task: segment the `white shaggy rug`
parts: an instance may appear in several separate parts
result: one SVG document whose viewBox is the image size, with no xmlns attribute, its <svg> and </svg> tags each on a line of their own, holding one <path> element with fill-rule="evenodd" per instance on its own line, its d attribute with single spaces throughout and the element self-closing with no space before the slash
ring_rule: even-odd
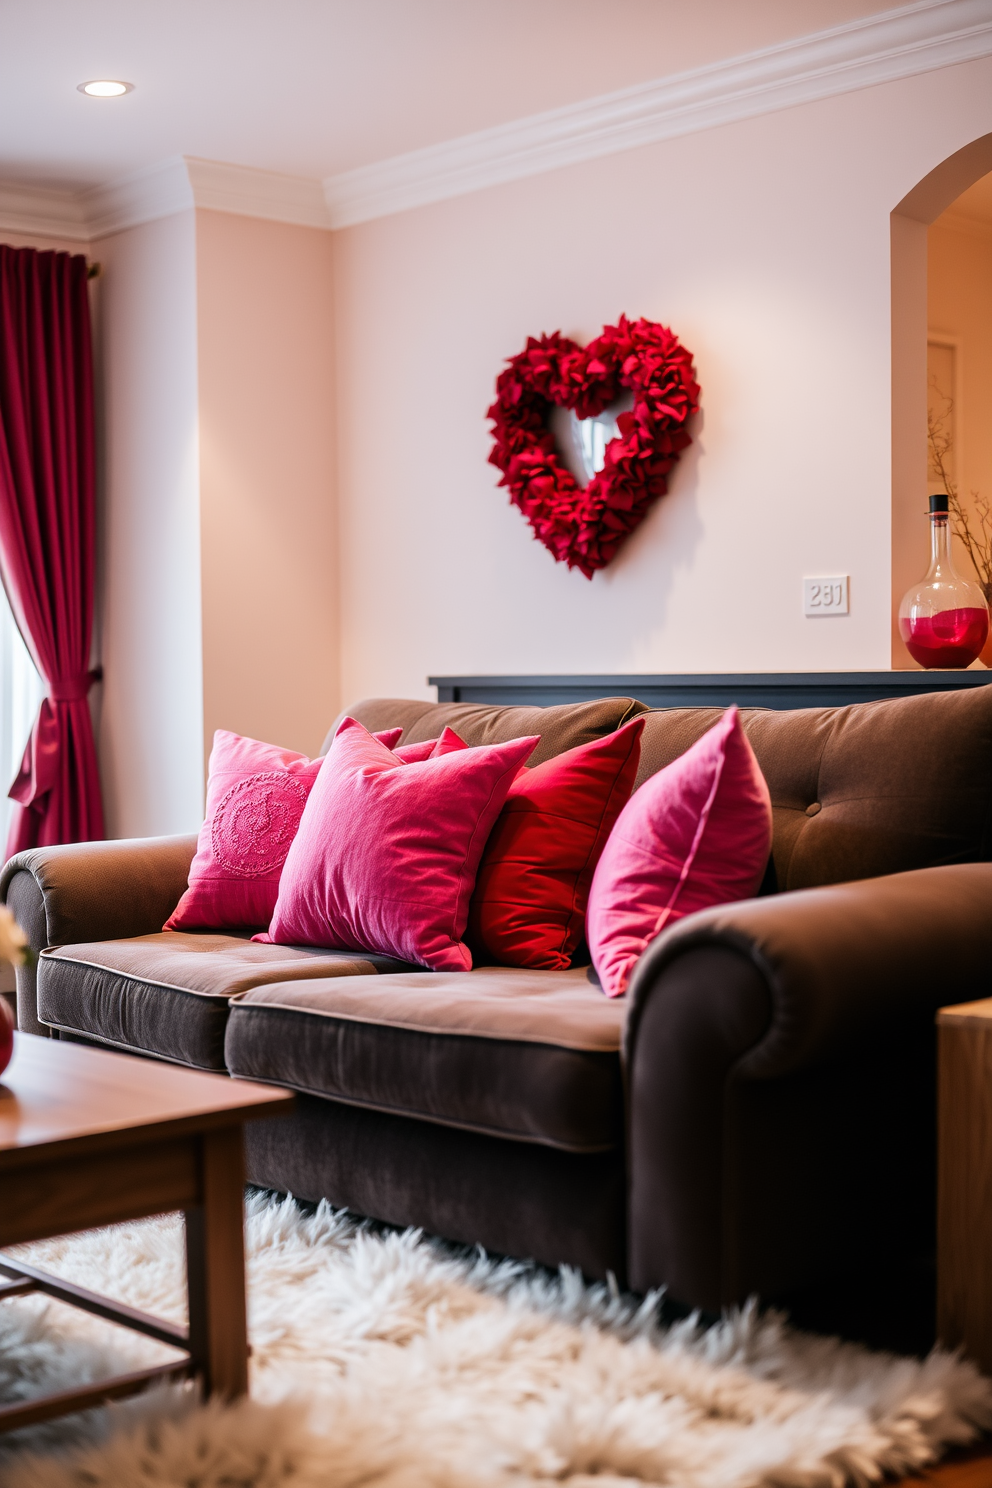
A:
<svg viewBox="0 0 992 1488">
<path fill-rule="evenodd" d="M 837 1488 L 920 1467 L 992 1424 L 992 1384 L 954 1356 L 937 1352 L 921 1363 L 791 1331 L 781 1318 L 747 1309 L 704 1331 L 692 1320 L 662 1330 L 654 1323 L 656 1297 L 637 1304 L 606 1287 L 587 1287 L 580 1278 L 454 1252 L 417 1234 L 376 1231 L 323 1206 L 309 1218 L 293 1204 L 255 1196 L 248 1206 L 252 1399 L 231 1407 L 197 1406 L 186 1387 L 0 1439 L 0 1481 L 4 1488 L 460 1488 L 562 1483 L 574 1488 L 651 1484 L 683 1488 Z M 11 1401 L 166 1355 L 159 1346 L 37 1296 L 0 1303 L 0 1399 Z M 182 1221 L 174 1216 L 24 1247 L 33 1263 L 175 1321 L 183 1321 Z"/>
</svg>

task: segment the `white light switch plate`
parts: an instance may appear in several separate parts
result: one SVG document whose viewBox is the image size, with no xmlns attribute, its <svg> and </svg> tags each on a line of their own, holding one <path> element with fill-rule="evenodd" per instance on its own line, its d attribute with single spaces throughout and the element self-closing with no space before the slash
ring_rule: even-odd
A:
<svg viewBox="0 0 992 1488">
<path fill-rule="evenodd" d="M 826 577 L 807 577 L 803 578 L 804 612 L 807 617 L 826 615 L 847 615 L 849 611 L 849 575 Z"/>
</svg>

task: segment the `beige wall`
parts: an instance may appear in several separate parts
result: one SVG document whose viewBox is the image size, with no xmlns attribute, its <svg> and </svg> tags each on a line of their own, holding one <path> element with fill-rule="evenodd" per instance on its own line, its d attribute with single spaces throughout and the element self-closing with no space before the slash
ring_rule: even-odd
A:
<svg viewBox="0 0 992 1488">
<path fill-rule="evenodd" d="M 329 232 L 200 209 L 196 215 L 203 658 L 203 726 L 207 751 L 215 728 L 222 727 L 314 754 L 338 708 L 337 564 L 334 501 L 332 264 Z"/>
<path fill-rule="evenodd" d="M 427 673 L 817 670 L 889 667 L 892 528 L 890 214 L 904 195 L 945 157 L 992 127 L 992 62 L 983 60 L 579 165 L 348 229 L 337 236 L 343 698 L 377 693 L 428 696 Z M 663 499 L 611 567 L 589 582 L 555 564 L 496 485 L 485 413 L 501 363 L 533 333 L 557 328 L 584 341 L 623 311 L 669 322 L 695 354 L 704 396 L 694 442 Z M 807 620 L 802 613 L 802 577 L 850 573 L 851 615 Z"/>
</svg>

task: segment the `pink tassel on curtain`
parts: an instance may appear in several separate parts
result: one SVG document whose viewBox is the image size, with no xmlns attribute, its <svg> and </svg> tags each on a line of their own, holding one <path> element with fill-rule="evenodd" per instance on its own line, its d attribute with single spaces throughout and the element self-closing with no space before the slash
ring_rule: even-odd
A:
<svg viewBox="0 0 992 1488">
<path fill-rule="evenodd" d="M 17 625 L 47 687 L 18 775 L 8 794 L 17 803 L 6 847 L 8 856 L 25 848 L 102 838 L 104 830 L 98 768 L 87 694 L 98 673 L 90 671 L 95 575 L 95 488 L 92 360 L 86 260 L 81 256 L 0 246 L 0 573 Z"/>
</svg>

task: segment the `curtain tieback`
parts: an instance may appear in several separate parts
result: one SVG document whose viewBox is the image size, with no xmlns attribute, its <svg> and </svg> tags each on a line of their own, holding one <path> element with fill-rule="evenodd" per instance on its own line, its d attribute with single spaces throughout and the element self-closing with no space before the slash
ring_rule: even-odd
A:
<svg viewBox="0 0 992 1488">
<path fill-rule="evenodd" d="M 84 699 L 95 682 L 102 680 L 103 668 L 99 666 L 87 672 L 72 678 L 54 681 L 49 684 L 49 697 L 53 702 L 66 703 Z"/>
</svg>

